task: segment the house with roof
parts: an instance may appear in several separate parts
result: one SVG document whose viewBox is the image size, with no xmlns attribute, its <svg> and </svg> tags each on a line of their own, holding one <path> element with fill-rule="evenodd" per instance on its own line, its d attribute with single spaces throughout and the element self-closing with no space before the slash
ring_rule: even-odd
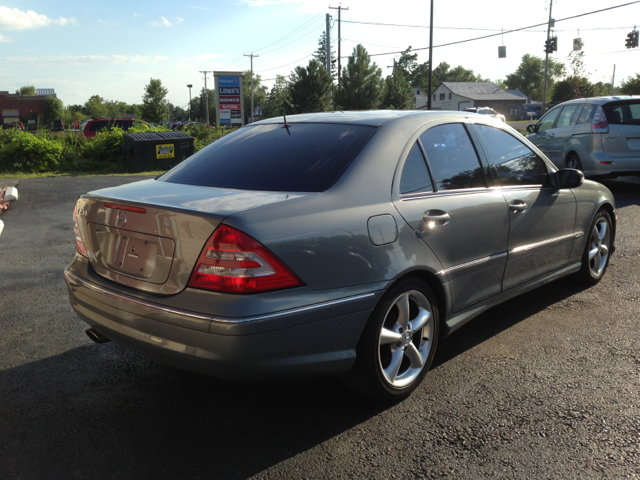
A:
<svg viewBox="0 0 640 480">
<path fill-rule="evenodd" d="M 418 109 L 427 105 L 427 92 L 420 88 L 413 87 L 414 94 L 415 108 Z"/>
<path fill-rule="evenodd" d="M 515 121 L 520 119 L 522 112 L 522 105 L 527 102 L 526 96 L 507 92 L 503 90 L 497 85 L 491 82 L 442 82 L 435 90 L 432 96 L 432 110 L 461 110 L 472 107 L 488 107 L 505 116 L 506 121 Z"/>
<path fill-rule="evenodd" d="M 6 91 L 0 91 L 0 125 L 11 126 L 16 125 L 21 122 L 32 124 L 36 124 L 38 119 L 43 117 L 46 98 L 51 97 L 57 98 L 54 89 L 36 89 L 36 96 L 28 97 L 22 97 L 17 93 L 13 94 Z"/>
</svg>

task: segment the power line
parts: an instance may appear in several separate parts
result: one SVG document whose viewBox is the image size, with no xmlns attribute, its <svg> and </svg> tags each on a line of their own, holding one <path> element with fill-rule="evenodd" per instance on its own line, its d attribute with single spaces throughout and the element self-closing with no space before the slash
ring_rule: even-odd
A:
<svg viewBox="0 0 640 480">
<path fill-rule="evenodd" d="M 261 54 L 265 55 L 272 52 L 285 47 L 300 40 L 301 39 L 306 37 L 312 33 L 316 33 L 318 29 L 317 28 L 303 35 L 288 43 L 263 53 Z"/>
<path fill-rule="evenodd" d="M 258 51 L 263 50 L 272 46 L 290 37 L 296 33 L 303 29 L 315 20 L 319 19 L 321 17 L 322 13 L 316 15 L 306 22 L 305 21 L 302 25 L 283 37 L 263 47 L 253 50 Z"/>
<path fill-rule="evenodd" d="M 262 69 L 261 72 L 274 70 L 288 66 L 299 61 L 307 58 L 313 55 L 314 54 L 309 54 L 297 60 L 282 66 L 266 69 Z"/>
<path fill-rule="evenodd" d="M 510 30 L 498 33 L 491 34 L 464 40 L 447 43 L 433 46 L 433 48 L 436 48 L 465 43 L 473 41 L 480 40 L 497 36 L 504 34 L 516 32 L 549 24 L 547 22 L 537 24 Z M 628 3 L 602 9 L 559 19 L 556 19 L 555 22 L 564 21 L 615 9 L 635 4 L 640 3 L 640 0 L 636 0 Z M 397 51 L 393 52 L 389 52 L 376 54 L 370 54 L 370 57 L 398 54 L 404 53 L 404 51 Z M 430 47 L 420 47 L 422 48 L 411 49 L 412 52 L 417 51 L 426 50 Z"/>
</svg>

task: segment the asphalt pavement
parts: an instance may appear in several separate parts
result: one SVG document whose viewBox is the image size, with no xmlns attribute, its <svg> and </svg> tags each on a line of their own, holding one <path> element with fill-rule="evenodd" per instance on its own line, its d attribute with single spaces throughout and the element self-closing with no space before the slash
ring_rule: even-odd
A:
<svg viewBox="0 0 640 480">
<path fill-rule="evenodd" d="M 606 183 L 615 194 L 619 214 L 617 249 L 604 280 L 589 289 L 564 278 L 490 310 L 439 344 L 432 371 L 408 400 L 394 405 L 379 403 L 352 392 L 336 379 L 270 383 L 234 384 L 160 365 L 114 344 L 93 344 L 84 333 L 86 326 L 72 313 L 62 272 L 74 254 L 72 211 L 78 195 L 89 190 L 138 180 L 142 177 L 35 178 L 18 182 L 20 199 L 1 216 L 6 228 L 0 239 L 0 479 L 72 479 L 381 478 L 536 478 L 617 479 L 640 478 L 640 181 L 636 177 Z"/>
</svg>

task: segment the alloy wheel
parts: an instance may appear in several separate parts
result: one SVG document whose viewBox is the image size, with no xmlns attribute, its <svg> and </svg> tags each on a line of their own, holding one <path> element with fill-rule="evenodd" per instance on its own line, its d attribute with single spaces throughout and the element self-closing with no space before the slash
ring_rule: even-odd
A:
<svg viewBox="0 0 640 480">
<path fill-rule="evenodd" d="M 386 314 L 379 333 L 379 340 L 378 344 L 379 352 L 378 360 L 385 380 L 390 386 L 398 388 L 405 387 L 417 379 L 424 368 L 432 348 L 434 335 L 434 322 L 431 303 L 422 292 L 415 290 L 410 290 L 399 295 L 388 310 Z"/>
<path fill-rule="evenodd" d="M 600 218 L 596 223 L 591 231 L 589 252 L 588 256 L 589 260 L 589 267 L 591 272 L 594 277 L 598 277 L 602 275 L 607 264 L 609 254 L 610 236 L 610 228 L 606 218 Z"/>
</svg>

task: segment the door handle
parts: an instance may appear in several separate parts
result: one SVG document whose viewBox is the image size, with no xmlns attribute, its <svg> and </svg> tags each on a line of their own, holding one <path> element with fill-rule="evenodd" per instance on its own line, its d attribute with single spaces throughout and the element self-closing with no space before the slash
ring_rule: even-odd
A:
<svg viewBox="0 0 640 480">
<path fill-rule="evenodd" d="M 428 210 L 423 215 L 423 219 L 426 224 L 428 228 L 433 228 L 446 225 L 450 222 L 451 218 L 449 214 L 441 210 Z"/>
<path fill-rule="evenodd" d="M 522 213 L 527 210 L 528 206 L 527 205 L 524 201 L 520 200 L 515 200 L 510 203 L 509 207 L 513 213 Z"/>
</svg>

